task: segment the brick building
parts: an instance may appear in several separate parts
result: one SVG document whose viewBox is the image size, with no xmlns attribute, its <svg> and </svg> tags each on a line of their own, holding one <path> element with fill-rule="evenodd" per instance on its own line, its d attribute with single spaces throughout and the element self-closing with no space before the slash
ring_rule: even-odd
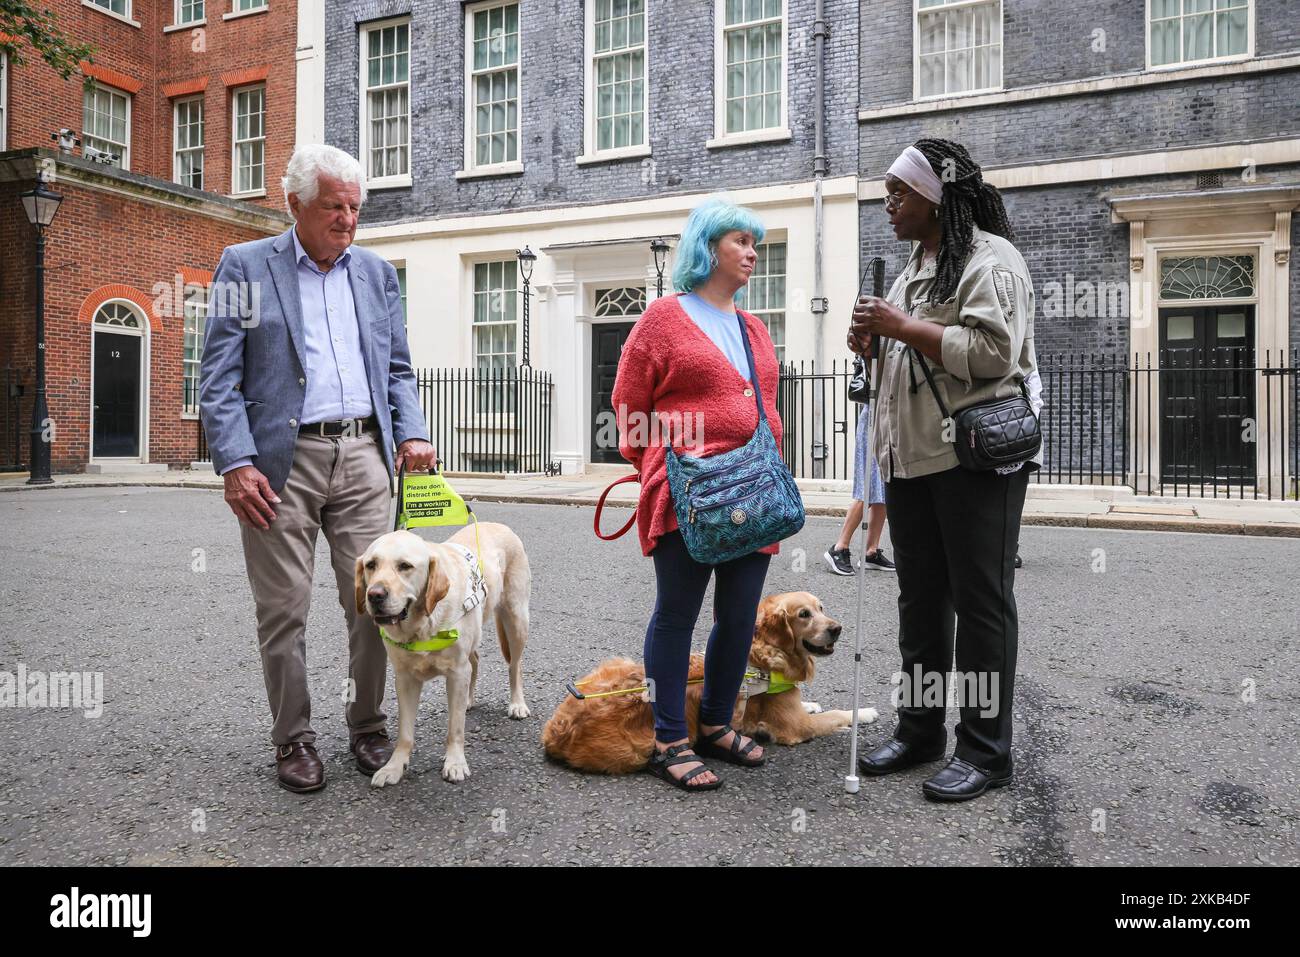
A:
<svg viewBox="0 0 1300 957">
<path fill-rule="evenodd" d="M 595 418 L 623 336 L 655 286 L 648 238 L 676 234 L 690 207 L 719 189 L 760 211 L 772 233 L 749 303 L 764 313 L 787 361 L 836 361 L 858 277 L 867 259 L 882 254 L 892 279 L 908 253 L 889 233 L 881 207 L 884 170 L 901 149 L 924 134 L 962 140 L 1004 193 L 1039 292 L 1038 352 L 1127 356 L 1192 343 L 1208 351 L 1245 348 L 1274 357 L 1300 344 L 1300 281 L 1289 267 L 1300 181 L 1300 7 L 1298 0 L 1077 0 L 886 0 L 864 4 L 825 0 L 820 31 L 814 0 L 490 0 L 462 4 L 412 0 L 327 0 L 324 11 L 326 101 L 325 140 L 363 157 L 372 187 L 359 237 L 409 273 L 410 337 L 417 365 L 493 368 L 521 360 L 520 299 L 513 252 L 526 244 L 539 253 L 533 281 L 531 362 L 555 372 L 555 452 L 567 471 L 610 457 L 594 444 Z M 1215 420 L 1241 426 L 1265 400 L 1263 377 L 1229 409 L 1204 403 L 1190 413 L 1157 408 L 1149 430 L 1130 404 L 1108 426 L 1158 451 L 1165 413 L 1203 434 Z M 1079 430 L 1098 400 L 1059 393 L 1049 408 L 1063 430 Z M 1276 419 L 1266 441 L 1231 454 L 1260 457 L 1258 476 L 1278 467 L 1261 461 L 1284 440 Z M 832 410 L 821 427 L 826 436 L 844 424 Z M 825 139 L 817 150 L 818 88 Z M 1142 468 L 1160 474 L 1158 454 Z"/>
<path fill-rule="evenodd" d="M 0 57 L 0 241 L 5 251 L 0 281 L 0 364 L 6 377 L 0 440 L 0 467 L 26 467 L 34 373 L 34 233 L 16 197 L 35 185 L 38 169 L 64 201 L 47 235 L 46 271 L 47 391 L 54 427 L 53 466 L 56 471 L 184 466 L 199 456 L 195 387 L 202 338 L 203 290 L 225 246 L 281 231 L 289 225 L 278 180 L 292 150 L 296 133 L 298 8 L 288 0 L 179 0 L 162 4 L 130 0 L 50 0 L 65 35 L 94 45 L 93 61 L 65 81 L 28 48 L 21 68 Z M 80 146 L 63 152 L 50 136 L 63 128 L 78 134 Z"/>
</svg>

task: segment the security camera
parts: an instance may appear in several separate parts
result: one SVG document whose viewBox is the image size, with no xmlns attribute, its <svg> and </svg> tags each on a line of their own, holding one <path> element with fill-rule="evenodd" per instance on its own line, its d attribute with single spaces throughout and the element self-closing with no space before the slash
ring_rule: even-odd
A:
<svg viewBox="0 0 1300 957">
<path fill-rule="evenodd" d="M 86 146 L 83 150 L 83 157 L 91 161 L 107 165 L 111 165 L 118 160 L 119 156 L 108 151 L 100 150 L 94 147 Z"/>
<path fill-rule="evenodd" d="M 67 128 L 63 128 L 58 131 L 51 134 L 51 140 L 57 141 L 60 152 L 68 154 L 72 153 L 75 147 L 81 145 L 79 140 L 76 135 L 75 131 Z"/>
</svg>

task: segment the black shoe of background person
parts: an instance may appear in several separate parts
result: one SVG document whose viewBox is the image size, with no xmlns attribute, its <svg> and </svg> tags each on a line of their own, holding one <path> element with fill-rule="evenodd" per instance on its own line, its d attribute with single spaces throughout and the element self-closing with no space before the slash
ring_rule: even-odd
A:
<svg viewBox="0 0 1300 957">
<path fill-rule="evenodd" d="M 864 560 L 863 567 L 869 570 L 877 571 L 896 572 L 896 565 L 886 557 L 882 549 L 878 548 L 875 551 L 867 554 Z"/>
<path fill-rule="evenodd" d="M 918 745 L 901 741 L 895 737 L 891 737 L 874 750 L 858 757 L 858 769 L 864 774 L 872 776 L 881 776 L 896 772 L 918 764 L 936 761 L 944 757 L 946 750 L 946 738 L 940 740 L 938 744 L 924 744 Z"/>
<path fill-rule="evenodd" d="M 1017 569 L 1023 567 L 1022 557 L 1017 553 L 1015 557 L 1015 561 L 1014 564 Z"/>
<path fill-rule="evenodd" d="M 1006 770 L 995 772 L 987 771 L 954 756 L 944 768 L 922 784 L 922 790 L 926 798 L 935 801 L 965 801 L 979 796 L 989 789 L 1005 786 L 1012 779 L 1013 763 L 1009 757 Z"/>
<path fill-rule="evenodd" d="M 843 576 L 851 576 L 855 574 L 853 567 L 850 549 L 837 549 L 833 546 L 825 552 L 823 557 L 832 573 Z"/>
</svg>

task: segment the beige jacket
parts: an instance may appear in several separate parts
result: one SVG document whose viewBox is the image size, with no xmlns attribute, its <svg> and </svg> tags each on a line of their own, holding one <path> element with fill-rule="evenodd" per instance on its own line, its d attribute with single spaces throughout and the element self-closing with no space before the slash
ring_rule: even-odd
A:
<svg viewBox="0 0 1300 957">
<path fill-rule="evenodd" d="M 915 318 L 943 325 L 942 365 L 926 359 L 948 411 L 953 414 L 974 404 L 1017 394 L 1021 382 L 1037 366 L 1033 343 L 1034 291 L 1023 257 L 1008 240 L 975 228 L 969 255 L 953 300 L 932 307 L 926 302 L 935 274 L 934 262 L 922 268 L 923 249 L 919 244 L 891 289 L 887 300 Z M 873 450 L 883 480 L 919 477 L 957 467 L 959 462 L 938 404 L 912 351 L 899 341 L 884 339 L 874 372 Z M 1032 461 L 1042 465 L 1042 448 Z"/>
</svg>

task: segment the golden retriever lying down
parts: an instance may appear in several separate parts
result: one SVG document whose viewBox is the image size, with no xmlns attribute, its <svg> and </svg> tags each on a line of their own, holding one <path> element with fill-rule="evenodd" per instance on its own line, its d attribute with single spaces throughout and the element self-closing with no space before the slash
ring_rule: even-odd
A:
<svg viewBox="0 0 1300 957">
<path fill-rule="evenodd" d="M 542 741 L 546 754 L 577 769 L 610 774 L 627 773 L 645 768 L 655 740 L 652 710 L 645 693 L 590 697 L 600 692 L 645 686 L 644 666 L 622 657 L 604 661 L 578 684 L 585 700 L 567 696 L 544 727 Z M 812 680 L 815 658 L 831 655 L 842 625 L 825 615 L 821 601 L 809 592 L 797 592 L 765 597 L 759 605 L 755 634 L 749 657 L 750 671 L 778 672 L 793 684 Z M 822 711 L 815 703 L 801 701 L 798 686 L 774 693 L 761 693 L 739 698 L 731 724 L 747 736 L 784 745 L 798 744 L 850 726 L 851 710 Z M 696 740 L 702 683 L 687 684 L 686 713 L 690 738 Z M 704 655 L 691 654 L 689 679 L 703 679 Z M 874 708 L 861 708 L 858 721 L 871 724 L 878 716 Z"/>
</svg>

